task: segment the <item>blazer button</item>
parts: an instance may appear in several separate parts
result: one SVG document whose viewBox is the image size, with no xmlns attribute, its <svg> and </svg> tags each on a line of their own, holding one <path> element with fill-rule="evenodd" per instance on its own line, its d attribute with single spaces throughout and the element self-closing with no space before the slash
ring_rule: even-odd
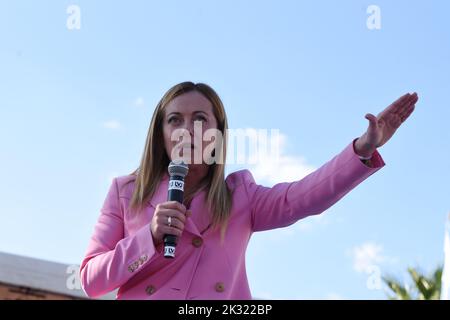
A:
<svg viewBox="0 0 450 320">
<path fill-rule="evenodd" d="M 152 295 L 156 290 L 156 288 L 152 285 L 148 285 L 150 286 L 147 286 L 145 290 L 148 295 Z"/>
<path fill-rule="evenodd" d="M 215 290 L 218 292 L 223 292 L 225 289 L 223 282 L 217 282 L 215 286 Z"/>
<path fill-rule="evenodd" d="M 202 246 L 203 242 L 202 238 L 198 237 L 194 237 L 192 240 L 192 245 L 197 248 L 200 248 L 198 247 Z"/>
<path fill-rule="evenodd" d="M 147 255 L 144 255 L 140 257 L 139 260 L 140 265 L 143 265 L 144 263 L 147 259 L 148 258 Z"/>
</svg>

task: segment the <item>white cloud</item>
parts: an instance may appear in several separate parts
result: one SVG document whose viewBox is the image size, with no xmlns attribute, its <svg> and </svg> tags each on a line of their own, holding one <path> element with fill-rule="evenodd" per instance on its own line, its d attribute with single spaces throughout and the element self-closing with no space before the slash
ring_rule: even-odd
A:
<svg viewBox="0 0 450 320">
<path fill-rule="evenodd" d="M 398 264 L 398 258 L 386 256 L 383 251 L 383 246 L 373 242 L 366 242 L 362 244 L 354 247 L 346 253 L 351 255 L 353 259 L 353 269 L 359 273 L 363 273 L 367 275 L 366 284 L 366 288 L 369 290 L 382 290 L 382 269 L 385 269 L 388 264 Z"/>
<path fill-rule="evenodd" d="M 287 142 L 287 137 L 279 132 L 278 137 L 270 135 L 270 146 L 267 142 L 261 141 L 258 142 L 258 149 L 263 150 L 268 150 L 268 152 L 262 152 L 257 155 L 252 154 L 248 157 L 251 159 L 257 158 L 257 163 L 249 168 L 257 182 L 263 182 L 269 185 L 273 185 L 280 182 L 290 182 L 299 180 L 317 169 L 313 166 L 308 164 L 303 156 L 294 156 L 285 154 Z M 256 130 L 257 129 L 247 129 L 247 131 Z M 278 152 L 278 158 L 275 153 Z M 278 147 L 273 147 L 277 144 Z"/>
<path fill-rule="evenodd" d="M 256 148 L 249 148 L 246 150 L 247 154 L 245 158 L 250 162 L 249 169 L 254 177 L 256 182 L 268 186 L 272 186 L 277 183 L 297 181 L 302 179 L 310 173 L 316 170 L 314 166 L 307 164 L 305 159 L 300 156 L 286 155 L 286 148 L 288 139 L 286 135 L 279 133 L 277 134 L 269 133 L 266 139 L 258 139 Z M 329 224 L 328 218 L 324 218 L 325 211 L 321 214 L 303 219 L 294 225 L 287 227 L 263 232 L 269 241 L 285 241 L 287 237 L 292 237 L 296 235 L 298 231 L 311 231 L 315 226 Z M 257 137 L 261 129 L 247 128 L 241 131 L 248 137 Z M 228 153 L 227 163 L 233 162 L 234 159 L 230 159 L 230 153 Z M 233 154 L 233 157 L 237 156 Z"/>
<path fill-rule="evenodd" d="M 351 250 L 351 254 L 353 258 L 353 269 L 359 273 L 369 273 L 373 266 L 379 265 L 389 259 L 383 255 L 383 246 L 379 244 L 371 242 L 367 242 L 357 246 L 356 246 Z"/>
<path fill-rule="evenodd" d="M 120 128 L 121 126 L 120 122 L 116 120 L 110 120 L 102 123 L 102 125 L 104 128 L 111 129 L 115 130 Z"/>
</svg>

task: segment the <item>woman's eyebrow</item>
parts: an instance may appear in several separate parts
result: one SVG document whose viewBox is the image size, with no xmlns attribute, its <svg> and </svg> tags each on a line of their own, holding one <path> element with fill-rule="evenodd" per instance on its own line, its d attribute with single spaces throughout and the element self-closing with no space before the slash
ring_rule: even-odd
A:
<svg viewBox="0 0 450 320">
<path fill-rule="evenodd" d="M 206 112 L 199 110 L 198 111 L 194 111 L 193 114 L 196 114 L 201 113 L 205 115 L 209 115 Z M 181 115 L 181 113 L 179 112 L 171 112 L 166 116 L 175 115 Z"/>
<path fill-rule="evenodd" d="M 196 111 L 192 112 L 195 114 L 198 113 L 202 113 L 206 115 L 207 115 L 207 113 L 203 111 Z"/>
</svg>

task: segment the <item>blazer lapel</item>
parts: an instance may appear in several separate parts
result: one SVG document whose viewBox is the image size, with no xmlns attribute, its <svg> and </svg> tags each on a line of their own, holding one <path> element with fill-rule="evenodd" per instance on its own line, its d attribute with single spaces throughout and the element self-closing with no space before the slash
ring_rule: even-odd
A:
<svg viewBox="0 0 450 320">
<path fill-rule="evenodd" d="M 203 234 L 209 229 L 211 222 L 211 216 L 206 200 L 206 191 L 203 189 L 195 195 L 191 202 L 190 209 L 192 212 L 192 216 L 187 220 L 191 220 L 198 230 L 199 234 Z"/>
</svg>

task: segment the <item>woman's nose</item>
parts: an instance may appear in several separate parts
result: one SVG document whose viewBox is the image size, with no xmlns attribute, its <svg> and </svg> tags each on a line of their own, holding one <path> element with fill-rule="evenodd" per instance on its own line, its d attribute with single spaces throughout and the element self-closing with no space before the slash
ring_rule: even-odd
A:
<svg viewBox="0 0 450 320">
<path fill-rule="evenodd" d="M 194 123 L 190 121 L 185 121 L 184 129 L 188 131 L 191 137 L 195 136 L 194 135 Z"/>
</svg>

